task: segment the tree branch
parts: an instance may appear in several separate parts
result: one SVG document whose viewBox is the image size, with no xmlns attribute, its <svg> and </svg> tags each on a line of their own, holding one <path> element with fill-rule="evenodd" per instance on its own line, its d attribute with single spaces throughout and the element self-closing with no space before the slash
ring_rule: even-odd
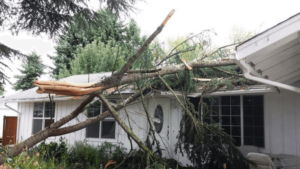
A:
<svg viewBox="0 0 300 169">
<path fill-rule="evenodd" d="M 157 29 L 146 41 L 138 51 L 132 56 L 122 68 L 117 74 L 120 75 L 122 75 L 128 71 L 131 66 L 134 62 L 142 53 L 154 39 L 162 30 L 167 22 L 171 17 L 174 14 L 175 10 L 172 10 L 169 14 L 165 19 L 163 22 Z"/>
</svg>

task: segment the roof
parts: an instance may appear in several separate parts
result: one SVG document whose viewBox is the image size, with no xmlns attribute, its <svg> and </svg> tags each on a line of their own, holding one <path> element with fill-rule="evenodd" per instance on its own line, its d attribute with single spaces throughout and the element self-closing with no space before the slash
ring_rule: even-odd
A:
<svg viewBox="0 0 300 169">
<path fill-rule="evenodd" d="M 259 82 L 293 91 L 300 92 L 300 89 L 296 89 L 288 85 L 300 80 L 300 66 L 299 68 L 300 60 L 300 32 L 300 13 L 299 13 L 283 21 L 261 33 L 249 39 L 236 47 L 236 58 L 239 63 L 238 65 L 243 68 L 244 72 L 250 74 L 243 74 L 248 78 Z"/>
<path fill-rule="evenodd" d="M 38 101 L 49 100 L 49 95 L 47 94 L 39 94 L 36 92 L 37 88 L 38 87 L 34 87 L 34 88 L 23 91 L 20 92 L 13 95 L 8 96 L 4 98 L 0 99 L 0 101 L 33 101 L 37 100 Z M 60 79 L 59 81 L 73 82 L 76 83 L 86 83 L 97 82 L 103 78 L 111 76 L 111 72 L 105 72 L 103 73 L 86 74 L 80 75 L 76 75 L 70 76 L 66 78 Z M 64 100 L 69 98 L 71 97 L 61 96 L 57 96 L 56 95 L 55 100 Z M 124 92 L 130 92 L 132 91 L 128 90 Z"/>
<path fill-rule="evenodd" d="M 299 15 L 300 15 L 300 12 L 296 14 L 281 22 L 277 24 L 272 27 L 271 27 L 260 33 L 244 41 L 238 45 L 237 44 L 236 49 L 240 46 L 257 37 L 263 34 L 276 27 L 293 18 Z"/>
</svg>

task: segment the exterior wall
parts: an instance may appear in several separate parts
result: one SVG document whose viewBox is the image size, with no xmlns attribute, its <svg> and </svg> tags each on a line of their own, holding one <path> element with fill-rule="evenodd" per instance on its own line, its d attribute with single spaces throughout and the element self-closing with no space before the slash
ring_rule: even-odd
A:
<svg viewBox="0 0 300 169">
<path fill-rule="evenodd" d="M 295 155 L 300 156 L 300 94 L 295 93 L 290 91 L 282 90 L 280 94 L 276 93 L 271 93 L 265 94 L 265 149 L 260 150 L 263 152 L 273 154 L 284 154 Z"/>
<path fill-rule="evenodd" d="M 163 107 L 164 116 L 164 120 L 162 132 L 161 131 L 160 136 L 156 135 L 156 138 L 160 139 L 162 149 L 166 149 L 168 151 L 163 151 L 163 156 L 180 160 L 183 164 L 187 164 L 188 160 L 180 154 L 175 154 L 175 145 L 177 141 L 176 137 L 178 133 L 179 129 L 179 125 L 182 111 L 180 106 L 175 99 L 164 97 L 157 98 L 151 98 L 147 99 L 146 103 L 148 107 L 148 111 L 153 118 L 154 116 L 155 107 L 159 104 Z M 66 138 L 71 145 L 75 143 L 75 141 L 83 141 L 86 139 L 88 143 L 96 146 L 99 145 L 105 141 L 107 142 L 111 142 L 115 144 L 120 144 L 128 150 L 130 150 L 130 143 L 128 139 L 127 135 L 123 129 L 118 125 L 116 125 L 116 139 L 90 139 L 86 138 L 86 130 L 84 129 L 71 133 L 61 136 Z M 144 114 L 144 109 L 141 103 L 137 103 L 127 107 L 127 111 L 129 112 L 130 116 L 130 121 L 134 132 L 143 142 L 147 138 L 149 127 L 146 117 L 140 114 Z M 21 127 L 18 128 L 18 142 L 26 139 L 32 135 L 33 102 L 23 102 L 19 104 L 19 111 L 21 112 L 20 125 Z M 80 104 L 81 100 L 70 100 L 68 101 L 57 101 L 55 109 L 55 122 L 65 116 L 76 108 Z M 126 114 L 124 110 L 120 110 L 120 116 L 126 123 L 128 126 L 128 122 Z M 47 138 L 47 141 L 59 141 L 60 136 L 55 137 Z M 77 123 L 77 119 L 73 119 L 73 120 L 63 126 L 63 127 L 71 125 Z M 81 114 L 77 117 L 79 121 L 83 121 L 87 118 Z M 138 147 L 133 140 L 133 147 L 136 148 Z M 132 111 L 138 112 L 133 114 Z"/>
<path fill-rule="evenodd" d="M 71 133 L 61 136 L 66 138 L 71 145 L 75 143 L 75 141 L 83 141 L 86 139 L 88 143 L 94 145 L 98 145 L 105 141 L 115 143 L 119 142 L 123 143 L 125 147 L 130 148 L 130 144 L 127 138 L 127 134 L 116 124 L 116 139 L 112 140 L 113 139 L 90 139 L 86 138 L 86 130 L 84 129 Z M 32 135 L 32 129 L 33 107 L 34 102 L 23 102 L 19 104 L 19 110 L 22 114 L 20 120 L 20 126 L 19 130 L 18 141 L 19 142 L 28 138 Z M 57 101 L 55 108 L 55 115 L 54 119 L 57 121 L 71 112 L 76 109 L 81 102 L 80 100 L 70 100 L 66 101 Z M 132 121 L 135 121 L 135 123 L 131 122 L 134 132 L 141 138 L 145 139 L 145 132 L 141 130 L 141 126 L 145 124 L 143 120 L 139 116 L 135 114 L 131 114 Z M 78 121 L 82 121 L 86 120 L 85 115 L 81 114 L 76 118 L 72 120 L 63 126 L 64 127 L 76 124 Z M 140 105 L 133 105 L 128 107 L 128 109 L 133 109 L 138 111 L 140 109 Z M 51 137 L 46 140 L 48 141 L 59 141 L 60 135 L 55 137 Z M 125 111 L 121 111 L 121 117 L 127 122 Z M 138 145 L 134 145 L 135 148 Z"/>
<path fill-rule="evenodd" d="M 281 89 L 281 94 L 275 93 L 264 93 L 264 112 L 265 148 L 253 149 L 250 151 L 258 150 L 258 152 L 272 154 L 286 154 L 300 156 L 300 94 L 295 93 Z M 184 164 L 189 163 L 186 157 L 182 157 L 181 154 L 175 154 L 175 145 L 177 141 L 176 137 L 178 133 L 182 110 L 180 106 L 174 98 L 162 97 L 158 98 L 150 98 L 147 100 L 148 110 L 153 118 L 155 107 L 159 104 L 163 107 L 164 113 L 164 120 L 163 129 L 159 136 L 163 138 L 162 148 L 168 150 L 164 154 L 165 157 L 170 157 L 180 161 Z M 121 144 L 129 150 L 130 148 L 130 142 L 128 141 L 127 134 L 116 124 L 116 140 L 109 140 L 97 139 L 99 140 L 86 139 L 85 129 L 80 130 L 63 136 L 67 139 L 70 144 L 74 144 L 75 141 L 82 141 L 85 139 L 91 144 L 96 145 L 100 145 L 102 142 L 107 141 L 117 144 Z M 31 136 L 32 130 L 33 102 L 23 103 L 19 103 L 18 109 L 21 114 L 20 119 L 20 125 L 18 128 L 18 142 L 22 141 Z M 148 132 L 149 126 L 145 116 L 134 113 L 129 111 L 131 124 L 134 131 L 141 140 L 145 142 Z M 68 101 L 60 101 L 56 102 L 56 112 L 55 121 L 65 116 L 76 108 L 80 104 L 80 100 L 72 100 Z M 143 107 L 141 103 L 127 106 L 127 109 L 143 114 Z M 127 124 L 128 124 L 125 111 L 121 109 L 120 115 Z M 67 126 L 77 123 L 77 118 L 64 125 Z M 83 121 L 87 118 L 81 114 L 78 118 L 79 121 Z M 58 141 L 59 137 L 48 138 L 48 141 Z M 133 142 L 135 149 L 138 146 Z M 244 145 L 240 147 L 243 149 Z"/>
<path fill-rule="evenodd" d="M 0 138 L 2 138 L 3 132 L 3 120 L 4 116 L 18 116 L 18 114 L 10 109 L 4 106 L 4 102 L 0 102 Z M 8 105 L 16 110 L 18 109 L 18 104 L 16 103 L 10 103 L 6 104 Z"/>
</svg>

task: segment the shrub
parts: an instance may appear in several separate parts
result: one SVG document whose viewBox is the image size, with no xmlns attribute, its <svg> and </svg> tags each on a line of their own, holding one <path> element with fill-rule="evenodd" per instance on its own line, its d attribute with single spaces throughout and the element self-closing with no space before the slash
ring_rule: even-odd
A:
<svg viewBox="0 0 300 169">
<path fill-rule="evenodd" d="M 126 155 L 125 150 L 125 149 L 111 143 L 105 142 L 101 144 L 102 145 L 96 147 L 88 144 L 85 140 L 84 142 L 75 142 L 75 144 L 71 149 L 71 157 L 72 157 L 70 161 L 71 165 L 70 168 L 79 169 L 83 168 L 98 169 L 101 165 L 104 167 L 106 163 L 110 160 L 116 161 L 117 163 L 118 164 L 122 162 Z"/>
</svg>

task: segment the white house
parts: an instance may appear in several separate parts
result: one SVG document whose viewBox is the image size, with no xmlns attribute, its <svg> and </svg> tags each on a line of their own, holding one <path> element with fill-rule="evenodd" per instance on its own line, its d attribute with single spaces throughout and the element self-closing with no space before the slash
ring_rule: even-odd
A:
<svg viewBox="0 0 300 169">
<path fill-rule="evenodd" d="M 248 90 L 222 90 L 210 94 L 215 101 L 210 107 L 220 114 L 221 120 L 220 124 L 225 131 L 235 139 L 237 145 L 243 153 L 254 152 L 264 153 L 279 158 L 287 165 L 298 165 L 300 153 L 300 85 L 300 55 L 299 35 L 300 27 L 300 13 L 267 30 L 238 46 L 235 55 L 232 59 L 243 69 L 246 78 L 266 84 L 266 85 L 249 86 Z M 18 142 L 24 140 L 39 131 L 52 122 L 65 116 L 77 107 L 83 99 L 71 100 L 67 97 L 54 97 L 54 104 L 50 104 L 48 94 L 36 94 L 36 87 L 0 100 L 4 103 L 17 102 L 19 117 L 17 137 Z M 156 91 L 146 96 L 148 110 L 151 114 L 153 120 L 161 123 L 155 122 L 156 128 L 161 137 L 157 137 L 163 142 L 164 156 L 178 159 L 183 163 L 189 163 L 186 158 L 174 153 L 182 110 L 170 92 L 162 91 Z M 130 147 L 127 135 L 116 123 L 113 118 L 109 118 L 76 132 L 64 135 L 72 145 L 76 141 L 82 141 L 86 139 L 90 144 L 98 145 L 105 141 L 123 145 L 128 148 Z M 145 141 L 149 126 L 143 111 L 143 105 L 139 102 L 131 105 L 126 108 L 130 114 L 130 120 L 134 131 L 141 140 Z M 106 76 L 110 76 L 110 72 L 86 75 L 75 75 L 61 80 L 64 81 L 82 83 L 99 81 Z M 96 101 L 88 111 L 89 116 L 94 116 L 102 112 L 106 108 Z M 79 117 L 69 122 L 65 126 L 74 124 L 87 118 L 83 113 Z M 191 102 L 197 102 L 201 93 L 189 93 Z M 113 95 L 109 98 L 111 102 L 118 102 L 120 99 L 119 95 Z M 120 116 L 127 122 L 125 111 L 121 109 Z M 129 96 L 133 91 L 127 90 L 121 94 L 125 97 Z M 47 140 L 58 140 L 57 136 Z M 50 111 L 53 106 L 55 111 Z"/>
</svg>

